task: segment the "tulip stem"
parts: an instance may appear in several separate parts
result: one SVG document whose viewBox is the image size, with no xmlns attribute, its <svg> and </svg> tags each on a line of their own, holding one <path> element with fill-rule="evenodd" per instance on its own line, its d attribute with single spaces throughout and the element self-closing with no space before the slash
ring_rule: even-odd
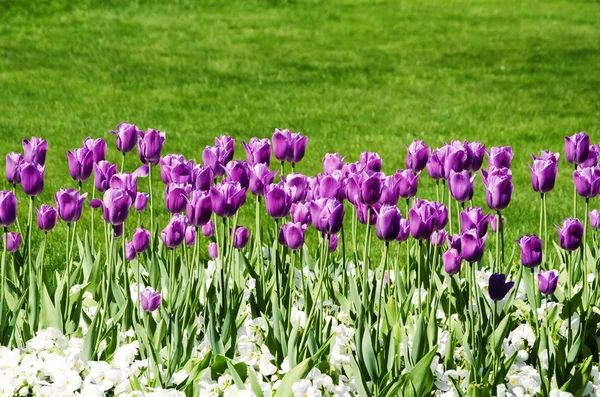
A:
<svg viewBox="0 0 600 397">
<path fill-rule="evenodd" d="M 260 227 L 260 208 L 261 196 L 256 196 L 256 205 L 255 210 L 256 210 L 255 214 L 256 228 L 255 238 L 257 253 L 258 261 L 258 265 L 262 275 L 263 262 L 262 247 L 262 239 Z"/>
<path fill-rule="evenodd" d="M 574 183 L 573 198 L 573 218 L 577 218 L 577 190 L 575 185 Z M 574 170 L 577 171 L 577 164 L 574 164 Z"/>
<path fill-rule="evenodd" d="M 453 227 L 452 208 L 452 196 L 448 186 L 448 203 L 447 207 L 449 212 L 449 225 L 450 235 L 453 235 Z"/>
<path fill-rule="evenodd" d="M 365 240 L 363 250 L 363 287 L 363 304 L 366 309 L 368 306 L 369 293 L 368 292 L 369 288 L 368 283 L 369 264 L 369 260 L 368 256 L 370 252 L 369 253 L 370 239 L 370 228 L 371 208 L 372 207 L 368 206 L 367 211 L 367 227 L 365 233 Z"/>
<path fill-rule="evenodd" d="M 65 275 L 66 279 L 66 305 L 63 313 L 65 316 L 69 308 L 70 294 L 70 283 L 71 267 L 70 260 L 69 243 L 71 232 L 71 225 L 70 221 L 67 225 L 66 247 L 66 261 L 67 271 Z M 66 319 L 64 324 L 66 326 Z"/>
<path fill-rule="evenodd" d="M 389 242 L 387 241 L 385 242 L 384 257 L 384 265 L 381 277 L 379 296 L 378 309 L 378 314 L 376 334 L 377 335 L 376 342 L 376 351 L 378 354 L 380 348 L 379 335 L 381 331 L 382 321 L 382 299 L 384 292 L 384 282 L 386 271 L 388 267 Z M 388 282 L 389 280 L 389 274 L 388 276 Z"/>
<path fill-rule="evenodd" d="M 495 273 L 495 270 L 496 266 L 501 267 L 499 266 L 500 258 L 500 244 L 499 240 L 500 236 L 499 223 L 500 225 L 501 219 L 500 213 L 498 210 L 496 221 L 497 219 L 496 226 L 496 260 L 491 269 L 492 273 Z"/>
<path fill-rule="evenodd" d="M 567 258 L 568 290 L 568 295 L 569 297 L 567 302 L 568 304 L 568 322 L 567 345 L 567 351 L 569 351 L 572 342 L 571 327 L 571 319 L 572 315 L 571 310 L 571 302 L 573 297 L 572 288 L 572 280 L 573 260 L 573 256 L 574 256 L 571 252 L 567 252 Z"/>
<path fill-rule="evenodd" d="M 154 222 L 153 201 L 152 179 L 152 169 L 153 167 L 151 163 L 147 166 L 149 166 L 149 173 L 148 177 L 149 185 L 149 189 L 150 211 L 150 225 L 151 249 L 152 257 L 154 254 L 154 249 L 152 249 L 152 240 L 154 236 Z"/>
<path fill-rule="evenodd" d="M 4 239 L 2 259 L 1 266 L 1 272 L 2 286 L 0 300 L 0 318 L 4 319 L 5 294 L 6 288 L 6 281 L 7 277 L 6 272 L 6 265 L 5 267 L 6 261 L 7 244 L 8 236 L 8 229 L 5 225 L 4 230 Z"/>
<path fill-rule="evenodd" d="M 120 173 L 123 173 L 124 171 L 126 157 L 126 153 L 124 151 L 122 154 L 122 162 L 121 166 Z"/>
<path fill-rule="evenodd" d="M 585 201 L 584 228 L 583 242 L 581 246 L 580 266 L 582 274 L 583 293 L 583 306 L 585 312 L 587 309 L 588 303 L 587 268 L 585 258 L 585 249 L 587 241 L 588 220 L 589 206 L 589 198 L 586 198 Z"/>
<path fill-rule="evenodd" d="M 90 207 L 91 209 L 91 240 L 92 254 L 94 251 L 94 229 L 95 231 L 94 224 L 94 208 Z M 92 200 L 96 199 L 95 198 L 96 189 L 95 187 L 95 183 L 92 183 Z"/>
<path fill-rule="evenodd" d="M 28 221 L 27 240 L 28 264 L 28 277 L 32 277 L 33 268 L 32 261 L 31 242 L 32 232 L 33 210 L 34 200 L 34 196 L 30 196 L 29 205 Z M 5 243 L 6 244 L 8 240 L 6 240 Z"/>
<path fill-rule="evenodd" d="M 546 195 L 542 194 L 543 205 L 544 209 L 544 257 L 546 257 L 548 241 L 548 233 L 547 214 Z"/>
<path fill-rule="evenodd" d="M 341 227 L 342 249 L 342 291 L 345 297 L 346 291 L 346 279 L 347 275 L 346 256 L 345 235 L 344 229 L 344 225 L 343 222 Z"/>
</svg>

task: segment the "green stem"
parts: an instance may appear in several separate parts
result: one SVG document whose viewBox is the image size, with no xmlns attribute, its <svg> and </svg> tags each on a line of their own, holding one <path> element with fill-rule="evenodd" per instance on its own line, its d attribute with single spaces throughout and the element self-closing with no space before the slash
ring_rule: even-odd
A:
<svg viewBox="0 0 600 397">
<path fill-rule="evenodd" d="M 574 184 L 573 191 L 573 218 L 577 218 L 577 191 L 575 186 Z M 577 170 L 577 166 L 575 163 L 574 165 L 574 169 L 575 171 Z"/>
<path fill-rule="evenodd" d="M 149 193 L 150 215 L 150 230 L 151 242 L 151 246 L 152 248 L 152 240 L 154 237 L 154 221 L 153 200 L 152 179 L 152 171 L 153 167 L 151 163 L 149 165 L 149 174 L 148 178 L 149 184 Z M 151 249 L 152 257 L 154 254 L 154 249 L 151 248 Z"/>
</svg>

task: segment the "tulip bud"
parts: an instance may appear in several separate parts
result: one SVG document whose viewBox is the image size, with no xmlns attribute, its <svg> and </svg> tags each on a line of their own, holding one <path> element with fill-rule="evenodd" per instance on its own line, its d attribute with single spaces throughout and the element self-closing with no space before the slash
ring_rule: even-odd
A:
<svg viewBox="0 0 600 397">
<path fill-rule="evenodd" d="M 235 231 L 231 237 L 233 238 L 233 247 L 237 249 L 243 249 L 247 245 L 249 238 L 249 233 L 248 229 L 244 227 L 238 226 Z"/>
<path fill-rule="evenodd" d="M 168 211 L 173 214 L 179 213 L 183 212 L 188 204 L 188 196 L 191 190 L 191 185 L 187 185 L 175 183 L 171 183 L 167 185 L 165 193 L 165 205 Z"/>
<path fill-rule="evenodd" d="M 145 311 L 149 312 L 153 312 L 158 309 L 161 303 L 161 297 L 159 293 L 150 288 L 146 288 L 145 290 L 140 293 L 140 302 L 141 308 Z"/>
<path fill-rule="evenodd" d="M 483 256 L 485 246 L 486 236 L 480 238 L 478 235 L 476 230 L 471 229 L 471 230 L 466 231 L 461 234 L 461 254 L 464 260 L 468 262 L 473 263 L 478 262 Z"/>
<path fill-rule="evenodd" d="M 308 203 L 302 203 L 298 202 L 292 204 L 290 210 L 290 215 L 293 223 L 300 223 L 304 225 L 309 224 L 311 221 L 309 205 Z"/>
<path fill-rule="evenodd" d="M 309 204 L 311 215 L 312 224 L 319 232 L 329 234 L 337 234 L 341 229 L 345 212 L 344 211 L 344 206 L 337 200 L 329 198 L 324 198 L 313 201 Z"/>
<path fill-rule="evenodd" d="M 557 228 L 559 237 L 559 243 L 562 248 L 569 251 L 573 251 L 577 250 L 580 246 L 584 232 L 584 227 L 578 219 L 570 218 L 566 218 L 562 224 L 562 228 L 559 228 L 556 224 L 555 227 Z"/>
<path fill-rule="evenodd" d="M 20 174 L 21 180 L 21 184 L 25 193 L 29 196 L 36 196 L 40 194 L 43 190 L 44 184 L 44 179 L 45 167 L 37 163 L 32 162 L 28 163 L 27 162 L 22 165 Z"/>
<path fill-rule="evenodd" d="M 595 229 L 599 229 L 600 227 L 600 211 L 598 210 L 594 210 L 589 212 L 589 222 L 591 227 Z"/>
<path fill-rule="evenodd" d="M 285 217 L 289 212 L 292 203 L 290 195 L 281 182 L 280 184 L 272 184 L 265 187 L 265 203 L 267 212 L 272 218 L 279 219 Z"/>
<path fill-rule="evenodd" d="M 331 235 L 329 235 L 329 244 L 328 249 L 330 253 L 331 253 L 335 252 L 338 246 L 339 237 L 337 235 L 333 234 Z"/>
<path fill-rule="evenodd" d="M 600 186 L 600 167 L 596 166 L 597 167 L 591 167 L 580 169 L 575 170 L 573 173 L 573 178 L 575 186 L 577 192 L 581 197 L 588 198 L 592 198 L 596 196 L 599 192 Z"/>
<path fill-rule="evenodd" d="M 132 242 L 127 242 L 125 246 L 125 260 L 129 261 L 133 261 L 136 257 L 136 252 Z"/>
<path fill-rule="evenodd" d="M 93 164 L 94 178 L 96 189 L 100 192 L 105 192 L 110 186 L 110 181 L 113 175 L 117 174 L 117 164 L 112 165 L 107 161 L 101 161 L 96 164 Z"/>
<path fill-rule="evenodd" d="M 175 214 L 171 219 L 168 225 L 163 229 L 161 233 L 161 237 L 163 244 L 167 247 L 172 249 L 180 246 L 184 242 L 187 226 L 187 219 L 184 215 Z"/>
<path fill-rule="evenodd" d="M 471 200 L 473 196 L 474 192 L 474 182 L 476 174 L 470 176 L 469 172 L 465 170 L 459 173 L 452 170 L 451 169 L 450 174 L 448 181 L 448 184 L 450 192 L 456 201 L 463 203 Z"/>
<path fill-rule="evenodd" d="M 291 223 L 284 223 L 280 229 L 279 236 L 279 243 L 293 250 L 297 250 L 301 249 L 304 244 L 304 238 L 305 234 L 306 226 L 299 223 Z"/>
<path fill-rule="evenodd" d="M 346 157 L 340 157 L 339 153 L 330 154 L 332 153 L 327 153 L 323 159 L 322 163 L 323 165 L 324 172 L 326 175 L 330 175 L 337 170 L 341 170 Z"/>
<path fill-rule="evenodd" d="M 538 280 L 539 288 L 541 293 L 546 295 L 550 295 L 554 293 L 557 287 L 559 276 L 555 271 L 547 271 L 538 273 Z"/>
<path fill-rule="evenodd" d="M 565 147 L 566 157 L 567 161 L 572 164 L 582 164 L 587 160 L 589 153 L 590 140 L 587 134 L 583 132 L 581 132 L 569 137 L 564 138 L 565 143 Z"/>
<path fill-rule="evenodd" d="M 40 210 L 36 209 L 37 217 L 37 224 L 39 229 L 45 232 L 51 231 L 55 227 L 57 220 L 58 215 L 56 209 L 53 207 L 45 204 L 40 207 Z"/>
<path fill-rule="evenodd" d="M 409 219 L 403 218 L 400 221 L 400 230 L 398 236 L 396 237 L 396 241 L 400 242 L 398 243 L 404 242 L 407 240 L 410 235 L 410 226 L 408 220 Z"/>
<path fill-rule="evenodd" d="M 376 221 L 376 235 L 380 240 L 388 242 L 396 239 L 400 231 L 400 225 L 401 215 L 399 210 L 396 206 L 384 205 L 379 211 L 378 217 Z"/>
<path fill-rule="evenodd" d="M 136 253 L 141 253 L 145 252 L 148 248 L 150 243 L 150 231 L 140 228 L 136 228 L 133 234 L 132 239 L 132 244 L 134 249 Z"/>
<path fill-rule="evenodd" d="M 186 213 L 191 224 L 198 227 L 204 225 L 209 222 L 212 214 L 212 207 L 210 194 L 211 193 L 197 190 L 192 192 L 191 197 L 187 204 L 187 209 Z"/>
<path fill-rule="evenodd" d="M 81 194 L 79 190 L 61 188 L 58 192 L 55 193 L 55 199 L 58 216 L 64 221 L 68 223 L 77 222 L 80 218 L 84 202 L 87 196 L 87 193 Z"/>
<path fill-rule="evenodd" d="M 510 168 L 511 163 L 514 155 L 511 146 L 497 146 L 492 148 L 488 153 L 488 168 L 494 167 L 499 168 Z"/>
<path fill-rule="evenodd" d="M 138 148 L 138 152 L 140 160 L 144 164 L 148 164 L 157 165 L 159 161 L 162 149 L 166 138 L 165 133 L 157 130 L 148 129 L 146 133 L 139 131 Z"/>
<path fill-rule="evenodd" d="M 89 137 L 83 140 L 83 146 L 87 149 L 93 153 L 93 163 L 97 163 L 106 159 L 107 143 L 101 138 L 93 139 Z"/>
<path fill-rule="evenodd" d="M 196 228 L 193 226 L 189 225 L 186 230 L 185 237 L 185 242 L 187 247 L 192 246 L 195 244 L 196 238 Z"/>
<path fill-rule="evenodd" d="M 418 172 L 423 170 L 427 164 L 430 154 L 430 148 L 421 140 L 413 140 L 409 147 L 405 145 L 408 151 L 405 163 L 405 167 L 413 171 L 414 172 Z"/>
<path fill-rule="evenodd" d="M 291 133 L 288 129 L 282 130 L 276 128 L 272 138 L 273 148 L 273 152 L 276 158 L 281 161 L 286 161 L 292 163 L 297 163 L 301 161 L 304 156 L 306 148 L 308 137 L 302 136 L 298 133 Z"/>
<path fill-rule="evenodd" d="M 459 252 L 455 248 L 451 248 L 445 252 L 442 256 L 442 260 L 445 272 L 450 275 L 454 275 L 459 273 L 461 269 L 462 258 Z"/>
<path fill-rule="evenodd" d="M 219 217 L 226 218 L 233 216 L 241 206 L 245 203 L 246 197 L 246 190 L 237 182 L 226 181 L 211 188 L 210 193 L 212 208 L 213 212 Z"/>
<path fill-rule="evenodd" d="M 218 247 L 216 243 L 215 242 L 211 242 L 208 246 L 208 251 L 209 257 L 213 259 L 217 259 L 218 257 Z"/>
<path fill-rule="evenodd" d="M 45 165 L 46 154 L 48 149 L 48 144 L 46 140 L 37 137 L 33 137 L 29 140 L 23 140 L 22 144 L 24 151 L 24 162 L 36 163 L 41 166 Z"/>
<path fill-rule="evenodd" d="M 134 209 L 138 212 L 142 212 L 146 210 L 149 197 L 150 196 L 146 193 L 142 192 L 139 192 L 136 194 L 136 198 L 133 204 Z"/>
<path fill-rule="evenodd" d="M 13 185 L 19 184 L 21 180 L 20 175 L 21 168 L 24 162 L 23 156 L 19 153 L 12 152 L 14 153 L 7 154 L 6 159 L 6 165 L 5 174 L 8 182 Z"/>
<path fill-rule="evenodd" d="M 534 235 L 526 235 L 517 240 L 521 250 L 521 264 L 528 268 L 532 268 L 536 267 L 540 265 L 542 261 L 542 241 L 538 236 Z"/>
<path fill-rule="evenodd" d="M 262 163 L 269 167 L 271 159 L 271 147 L 270 142 L 268 138 L 260 139 L 253 137 L 249 143 L 242 141 L 243 146 L 246 153 L 247 161 L 251 166 L 257 164 Z"/>
<path fill-rule="evenodd" d="M 443 166 L 444 160 L 443 155 L 445 154 L 439 150 L 441 149 L 434 149 L 430 156 L 426 166 L 427 172 L 430 177 L 436 181 L 444 179 L 443 174 Z"/>
<path fill-rule="evenodd" d="M 134 148 L 138 138 L 138 134 L 142 132 L 135 125 L 124 122 L 118 125 L 116 130 L 112 130 L 110 131 L 112 134 L 117 136 L 116 141 L 116 146 L 117 150 L 123 153 L 129 152 Z"/>
<path fill-rule="evenodd" d="M 505 274 L 492 274 L 489 279 L 488 286 L 488 291 L 490 298 L 494 301 L 499 301 L 503 299 L 514 285 L 514 282 L 505 282 Z"/>
<path fill-rule="evenodd" d="M 482 169 L 483 182 L 486 189 L 486 201 L 490 209 L 497 211 L 502 211 L 509 205 L 514 187 L 512 180 L 512 174 L 510 170 L 506 168 L 495 168 L 491 167 L 489 173 Z"/>
<path fill-rule="evenodd" d="M 207 223 L 202 226 L 202 232 L 205 237 L 210 238 L 214 236 L 215 230 L 215 226 L 213 222 L 212 221 L 208 221 Z"/>
<path fill-rule="evenodd" d="M 447 239 L 448 235 L 446 231 L 444 230 L 439 230 L 433 232 L 430 237 L 430 241 L 433 246 L 435 246 L 440 247 L 444 245 Z"/>
<path fill-rule="evenodd" d="M 17 207 L 18 203 L 16 197 L 12 191 L 0 191 L 0 226 L 4 227 L 8 227 L 12 225 L 15 221 L 17 217 Z"/>
<path fill-rule="evenodd" d="M 20 247 L 20 234 L 18 233 L 9 232 L 2 235 L 2 238 L 6 247 L 7 252 L 13 253 L 14 252 L 18 251 Z"/>
<path fill-rule="evenodd" d="M 103 207 L 103 217 L 106 222 L 114 226 L 124 223 L 128 216 L 130 208 L 132 204 L 132 200 L 128 193 L 124 190 L 111 188 L 104 193 L 103 200 L 94 199 L 90 202 L 90 206 L 93 208 Z"/>
<path fill-rule="evenodd" d="M 214 139 L 215 147 L 218 147 L 224 149 L 225 153 L 224 157 L 222 158 L 224 166 L 225 165 L 233 160 L 235 145 L 235 141 L 231 136 L 222 135 L 219 137 Z"/>
</svg>

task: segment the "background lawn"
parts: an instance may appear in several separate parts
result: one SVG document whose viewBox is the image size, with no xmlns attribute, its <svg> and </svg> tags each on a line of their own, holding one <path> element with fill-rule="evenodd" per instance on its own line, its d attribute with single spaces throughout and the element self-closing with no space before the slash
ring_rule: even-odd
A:
<svg viewBox="0 0 600 397">
<path fill-rule="evenodd" d="M 539 197 L 530 189 L 529 155 L 547 149 L 563 152 L 563 136 L 585 130 L 596 144 L 600 138 L 600 1 L 298 1 L 290 3 L 259 1 L 197 3 L 182 1 L 164 5 L 149 1 L 130 4 L 90 1 L 73 6 L 68 0 L 31 5 L 26 0 L 0 2 L 0 145 L 3 154 L 21 150 L 20 139 L 34 135 L 46 138 L 50 144 L 44 202 L 53 202 L 52 194 L 62 186 L 75 187 L 67 171 L 66 150 L 79 146 L 86 135 L 108 139 L 110 161 L 120 160 L 109 131 L 122 121 L 167 131 L 166 153 L 180 152 L 196 161 L 215 135 L 230 134 L 237 139 L 237 157 L 244 157 L 240 140 L 271 135 L 275 127 L 286 127 L 309 135 L 309 149 L 298 170 L 308 174 L 319 173 L 324 153 L 340 152 L 353 162 L 364 149 L 381 153 L 386 173 L 404 166 L 405 144 L 418 137 L 434 147 L 453 139 L 481 140 L 488 146 L 511 145 L 516 153 L 513 168 L 516 191 L 506 214 L 508 227 L 507 244 L 522 234 L 537 232 Z M 571 166 L 561 157 L 559 182 L 548 200 L 550 221 L 558 223 L 572 211 Z M 52 235 L 51 266 L 63 266 L 64 223 Z M 419 195 L 434 198 L 432 181 L 423 177 Z M 245 207 L 243 223 L 252 227 L 253 204 Z M 484 204 L 483 186 L 478 175 L 476 205 Z M 131 171 L 139 164 L 135 152 L 129 155 L 126 168 Z M 163 193 L 156 171 L 155 192 Z M 168 220 L 163 211 L 161 226 Z"/>
</svg>

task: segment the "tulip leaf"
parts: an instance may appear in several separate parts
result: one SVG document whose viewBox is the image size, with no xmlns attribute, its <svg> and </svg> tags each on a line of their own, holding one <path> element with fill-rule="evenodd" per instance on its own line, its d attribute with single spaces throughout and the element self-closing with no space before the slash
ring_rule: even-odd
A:
<svg viewBox="0 0 600 397">
<path fill-rule="evenodd" d="M 365 367 L 370 378 L 373 382 L 377 383 L 379 371 L 377 362 L 374 350 L 371 339 L 370 326 L 365 328 L 362 340 L 362 344 L 361 349 Z"/>
</svg>

